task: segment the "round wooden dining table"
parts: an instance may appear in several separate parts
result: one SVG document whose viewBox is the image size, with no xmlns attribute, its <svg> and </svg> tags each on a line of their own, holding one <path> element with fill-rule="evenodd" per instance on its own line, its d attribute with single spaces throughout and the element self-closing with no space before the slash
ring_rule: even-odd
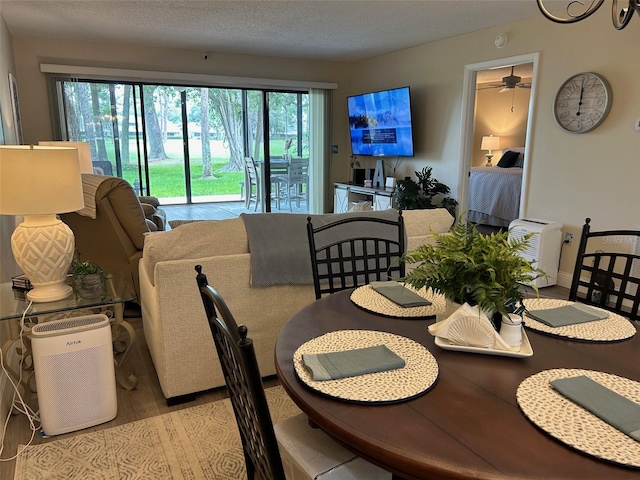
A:
<svg viewBox="0 0 640 480">
<path fill-rule="evenodd" d="M 640 479 L 640 470 L 599 459 L 576 450 L 553 438 L 530 422 L 521 411 L 516 400 L 516 391 L 522 380 L 544 370 L 562 368 L 594 370 L 617 375 L 640 382 L 640 335 L 618 342 L 583 342 L 526 330 L 534 355 L 518 358 L 446 350 L 437 346 L 427 327 L 436 320 L 391 318 L 368 312 L 356 306 L 350 299 L 350 289 L 317 300 L 294 315 L 280 332 L 275 349 L 275 360 L 278 377 L 287 393 L 310 420 L 341 444 L 356 454 L 404 479 L 594 479 Z M 293 361 L 294 352 L 307 341 L 329 332 L 348 329 L 384 331 L 409 338 L 425 346 L 436 359 L 439 367 L 438 378 L 433 387 L 418 397 L 390 404 L 363 404 L 344 401 L 318 393 L 301 382 L 295 372 Z"/>
</svg>

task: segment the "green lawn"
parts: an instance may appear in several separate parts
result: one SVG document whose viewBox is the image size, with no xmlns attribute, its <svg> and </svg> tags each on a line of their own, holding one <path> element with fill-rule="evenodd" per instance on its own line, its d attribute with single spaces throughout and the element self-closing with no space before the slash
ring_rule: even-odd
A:
<svg viewBox="0 0 640 480">
<path fill-rule="evenodd" d="M 190 161 L 190 172 L 192 195 L 197 196 L 225 195 L 240 194 L 240 182 L 244 182 L 244 172 L 217 172 L 229 162 L 229 151 L 222 141 L 216 140 L 211 141 L 212 167 L 214 178 L 202 179 L 202 164 L 201 141 L 197 139 L 189 139 Z M 158 197 L 179 197 L 185 195 L 185 186 L 183 160 L 183 147 L 181 139 L 168 139 L 165 143 L 165 152 L 169 159 L 174 159 L 175 163 L 166 160 L 159 164 L 149 166 L 149 173 L 151 194 Z M 136 144 L 133 139 L 130 143 L 130 165 L 123 166 L 123 177 L 132 184 L 138 179 Z M 272 139 L 270 144 L 273 157 L 282 156 L 284 149 L 284 139 Z M 115 163 L 114 150 L 110 140 L 105 141 L 110 162 Z"/>
<path fill-rule="evenodd" d="M 240 194 L 240 182 L 244 180 L 244 172 L 215 172 L 228 163 L 228 159 L 213 159 L 214 178 L 202 179 L 202 164 L 192 164 L 190 169 L 192 196 L 212 195 Z M 184 167 L 180 164 L 165 164 L 161 165 L 150 165 L 149 170 L 150 183 L 152 195 L 159 197 L 176 197 L 185 195 Z M 132 184 L 138 177 L 137 169 L 125 169 L 122 176 Z"/>
</svg>

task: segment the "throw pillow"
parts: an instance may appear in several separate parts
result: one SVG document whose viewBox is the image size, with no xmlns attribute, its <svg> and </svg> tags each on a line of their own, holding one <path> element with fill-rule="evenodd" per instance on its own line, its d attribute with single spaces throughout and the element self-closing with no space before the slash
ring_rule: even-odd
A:
<svg viewBox="0 0 640 480">
<path fill-rule="evenodd" d="M 520 153 L 513 167 L 522 168 L 524 167 L 524 153 Z"/>
<path fill-rule="evenodd" d="M 496 166 L 503 168 L 510 168 L 514 166 L 519 156 L 519 152 L 507 151 L 503 155 Z"/>
</svg>

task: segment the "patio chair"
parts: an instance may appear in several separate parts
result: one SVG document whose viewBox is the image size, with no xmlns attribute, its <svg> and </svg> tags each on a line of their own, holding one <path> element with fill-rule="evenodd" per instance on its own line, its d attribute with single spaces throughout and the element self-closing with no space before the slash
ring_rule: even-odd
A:
<svg viewBox="0 0 640 480">
<path fill-rule="evenodd" d="M 282 185 L 281 192 L 288 203 L 290 211 L 292 211 L 292 203 L 295 199 L 298 209 L 300 206 L 300 201 L 305 200 L 308 209 L 308 173 L 309 159 L 301 158 L 292 158 L 289 163 L 288 170 L 286 175 L 280 175 L 276 176 L 278 183 Z"/>
<path fill-rule="evenodd" d="M 576 301 L 600 307 L 636 321 L 640 320 L 640 230 L 613 230 L 594 232 L 590 230 L 590 218 L 586 218 L 582 231 L 568 300 Z M 606 245 L 608 251 L 602 250 Z"/>
<path fill-rule="evenodd" d="M 260 179 L 259 178 L 258 169 L 254 160 L 252 157 L 244 157 L 245 171 L 245 183 L 246 187 L 245 200 L 245 206 L 248 210 L 252 201 L 255 201 L 255 206 L 254 211 L 257 211 L 258 205 L 260 201 L 261 197 Z"/>
<path fill-rule="evenodd" d="M 372 281 L 384 281 L 405 276 L 405 264 L 400 260 L 405 250 L 405 236 L 402 212 L 399 212 L 397 221 L 371 216 L 350 216 L 325 225 L 314 227 L 310 216 L 308 218 L 307 229 L 316 299 L 323 295 L 368 284 Z"/>
<path fill-rule="evenodd" d="M 238 325 L 219 293 L 209 285 L 200 265 L 195 265 L 196 278 L 211 332 L 224 375 L 229 395 L 240 434 L 248 480 L 261 479 L 284 480 L 323 479 L 325 472 L 329 472 L 330 478 L 379 480 L 392 478 L 391 474 L 360 458 L 339 445 L 319 429 L 311 427 L 305 415 L 300 414 L 278 424 L 273 425 L 253 345 L 246 326 Z"/>
</svg>

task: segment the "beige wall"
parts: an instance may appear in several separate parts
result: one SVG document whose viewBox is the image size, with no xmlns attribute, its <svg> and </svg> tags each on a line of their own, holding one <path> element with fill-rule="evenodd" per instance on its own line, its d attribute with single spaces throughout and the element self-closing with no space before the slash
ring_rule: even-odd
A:
<svg viewBox="0 0 640 480">
<path fill-rule="evenodd" d="M 8 77 L 9 72 L 15 73 L 11 38 L 4 20 L 0 15 L 0 102 L 1 114 L 0 118 L 4 134 L 5 144 L 16 144 L 13 124 Z M 7 282 L 18 272 L 18 268 L 13 258 L 10 245 L 10 237 L 15 227 L 15 216 L 0 215 L 0 282 Z M 4 374 L 0 378 L 0 421 L 3 425 L 10 411 L 11 399 L 11 390 Z M 0 345 L 5 345 L 6 341 L 11 338 L 9 321 L 0 322 Z M 16 369 L 16 364 L 11 366 Z"/>
<path fill-rule="evenodd" d="M 476 91 L 476 103 L 472 155 L 473 153 L 472 166 L 484 166 L 487 160 L 485 155 L 489 152 L 480 149 L 483 136 L 492 135 L 500 137 L 501 150 L 493 151 L 494 156 L 492 162 L 495 167 L 500 159 L 502 149 L 525 146 L 527 121 L 529 106 L 530 89 L 518 88 L 504 92 L 500 92 L 501 88 L 492 88 Z M 523 83 L 531 81 L 523 79 Z"/>
<path fill-rule="evenodd" d="M 605 8 L 596 15 L 576 25 L 558 25 L 539 17 L 415 47 L 352 64 L 218 54 L 210 54 L 207 61 L 202 61 L 201 52 L 125 45 L 107 45 L 21 37 L 13 39 L 23 115 L 25 141 L 31 142 L 51 136 L 44 75 L 39 72 L 39 63 L 53 63 L 148 70 L 336 82 L 340 87 L 333 93 L 333 120 L 331 144 L 339 145 L 339 153 L 332 156 L 331 181 L 346 181 L 349 176 L 349 153 L 346 95 L 410 85 L 414 112 L 416 157 L 402 161 L 396 175 L 399 179 L 429 164 L 434 170 L 434 176 L 451 187 L 454 198 L 458 196 L 464 65 L 536 52 L 540 54 L 531 138 L 528 142 L 531 165 L 527 216 L 563 222 L 565 230 L 578 234 L 585 217 L 592 217 L 594 229 L 640 226 L 640 188 L 640 134 L 633 129 L 634 120 L 640 116 L 640 64 L 637 60 L 637 42 L 640 22 L 633 20 L 624 32 L 614 30 Z M 563 132 L 554 122 L 550 109 L 557 89 L 570 75 L 582 71 L 595 71 L 605 76 L 613 86 L 614 103 L 608 118 L 599 128 L 585 135 L 574 135 Z M 576 250 L 575 244 L 564 248 L 561 265 L 561 283 L 571 275 Z M 503 49 L 496 49 L 492 40 L 501 32 L 508 34 L 509 42 Z M 374 166 L 372 161 L 360 157 L 362 166 Z"/>
<path fill-rule="evenodd" d="M 36 38 L 15 37 L 13 41 L 20 86 L 22 111 L 24 126 L 23 130 L 25 142 L 35 142 L 39 140 L 52 138 L 51 124 L 48 109 L 48 101 L 45 75 L 40 72 L 40 64 L 56 64 L 180 73 L 186 73 L 308 81 L 335 82 L 343 65 L 338 63 L 241 55 L 219 54 L 208 52 L 208 60 L 203 60 L 201 51 L 193 51 L 119 44 L 107 44 Z"/>
<path fill-rule="evenodd" d="M 574 25 L 559 25 L 540 17 L 420 46 L 350 65 L 350 81 L 341 83 L 337 96 L 339 101 L 346 95 L 384 88 L 411 85 L 416 128 L 416 158 L 403 161 L 397 177 L 411 174 L 425 165 L 432 165 L 434 177 L 452 187 L 454 198 L 458 197 L 462 90 L 465 65 L 531 53 L 540 52 L 536 97 L 530 138 L 527 143 L 531 162 L 528 205 L 525 217 L 553 220 L 564 224 L 564 231 L 573 232 L 577 239 L 586 217 L 591 217 L 593 230 L 640 227 L 640 132 L 634 131 L 634 122 L 640 115 L 640 62 L 637 58 L 637 47 L 640 36 L 640 18 L 635 18 L 625 30 L 617 31 L 612 26 L 608 9 L 604 8 L 588 19 Z M 606 121 L 594 131 L 579 135 L 566 133 L 557 126 L 552 115 L 552 104 L 558 88 L 570 76 L 581 71 L 594 71 L 606 76 L 613 88 L 613 106 Z M 347 174 L 348 132 L 343 102 L 338 101 L 335 106 L 334 141 L 340 145 L 344 158 L 333 158 L 334 178 L 345 180 Z M 562 250 L 559 282 L 568 285 L 575 261 L 577 241 Z M 510 41 L 503 49 L 496 49 L 492 40 L 501 32 L 506 33 Z"/>
<path fill-rule="evenodd" d="M 11 97 L 8 80 L 8 74 L 12 72 L 15 76 L 15 71 L 11 37 L 9 33 L 4 19 L 0 16 L 0 100 L 1 118 L 4 135 L 5 144 L 16 144 L 16 137 L 14 127 L 11 103 Z M 11 251 L 10 242 L 10 237 L 16 225 L 16 217 L 4 215 L 0 215 L 0 282 L 6 282 L 10 281 L 11 277 L 19 272 Z"/>
</svg>

